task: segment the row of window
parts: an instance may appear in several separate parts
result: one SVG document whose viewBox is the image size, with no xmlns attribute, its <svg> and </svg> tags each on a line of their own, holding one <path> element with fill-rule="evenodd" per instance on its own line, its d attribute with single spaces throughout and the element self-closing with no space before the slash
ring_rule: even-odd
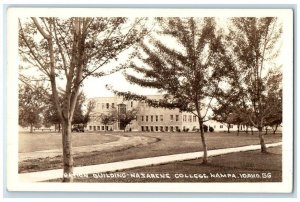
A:
<svg viewBox="0 0 300 202">
<path fill-rule="evenodd" d="M 191 115 L 183 115 L 183 122 L 196 122 L 197 121 L 197 117 L 194 115 L 195 116 Z"/>
<path fill-rule="evenodd" d="M 154 115 L 156 116 L 152 115 L 148 115 L 150 116 L 147 115 L 145 116 L 141 116 L 141 121 L 144 122 L 142 121 L 149 122 L 157 122 L 160 121 L 158 120 L 163 121 L 164 117 L 163 115 Z"/>
<path fill-rule="evenodd" d="M 97 107 L 99 110 L 101 106 L 101 109 L 105 109 L 116 108 L 114 107 L 118 104 L 114 103 L 97 103 Z M 133 101 L 131 101 L 130 104 L 127 105 L 130 106 L 132 109 L 133 105 Z"/>
<path fill-rule="evenodd" d="M 171 131 L 171 132 L 175 131 L 179 131 L 180 130 L 178 126 L 141 126 L 141 131 L 152 131 L 150 132 L 157 131 L 166 132 Z M 105 126 L 101 125 L 103 126 L 89 126 L 89 130 L 92 131 L 103 131 L 112 130 L 112 126 Z M 221 128 L 223 128 L 223 125 L 218 126 Z M 230 128 L 233 128 L 233 125 L 230 125 Z M 216 125 L 214 125 L 214 128 L 216 128 Z M 185 129 L 185 126 L 182 127 Z"/>
<path fill-rule="evenodd" d="M 164 120 L 164 116 L 162 115 L 144 115 L 146 116 L 141 116 L 141 121 L 144 122 L 144 121 L 147 122 L 158 122 L 159 120 L 162 121 Z M 196 122 L 197 120 L 196 116 L 188 115 L 183 115 L 183 122 Z M 179 115 L 170 115 L 170 121 L 179 121 Z"/>
<path fill-rule="evenodd" d="M 179 126 L 141 126 L 141 131 L 152 132 L 170 132 L 168 131 L 172 132 L 176 131 L 179 132 L 180 130 Z"/>
<path fill-rule="evenodd" d="M 89 126 L 89 130 L 92 131 L 106 131 L 104 130 L 108 131 L 106 130 L 112 130 L 112 126 L 105 126 L 101 125 L 103 126 Z"/>
</svg>

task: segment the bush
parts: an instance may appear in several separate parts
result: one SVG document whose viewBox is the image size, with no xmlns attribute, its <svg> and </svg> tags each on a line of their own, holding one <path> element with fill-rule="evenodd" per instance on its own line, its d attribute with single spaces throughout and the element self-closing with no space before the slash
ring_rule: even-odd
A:
<svg viewBox="0 0 300 202">
<path fill-rule="evenodd" d="M 209 127 L 209 132 L 214 132 L 214 128 L 213 127 Z"/>
</svg>

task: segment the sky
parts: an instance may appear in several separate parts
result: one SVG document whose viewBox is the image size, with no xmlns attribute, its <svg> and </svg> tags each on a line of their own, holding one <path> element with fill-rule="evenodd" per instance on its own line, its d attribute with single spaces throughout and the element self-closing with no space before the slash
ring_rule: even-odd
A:
<svg viewBox="0 0 300 202">
<path fill-rule="evenodd" d="M 110 75 L 98 78 L 94 77 L 87 77 L 83 83 L 83 87 L 82 89 L 87 98 L 100 97 L 107 97 L 114 96 L 112 92 L 106 88 L 106 85 L 110 85 L 113 89 L 120 91 L 131 91 L 131 92 L 143 95 L 155 95 L 160 93 L 155 89 L 147 88 L 138 86 L 138 85 L 131 84 L 127 81 L 126 80 L 123 74 L 123 70 Z M 108 68 L 116 66 L 121 63 L 125 62 L 126 61 L 128 57 L 128 53 L 124 53 L 118 57 L 118 62 L 114 61 L 106 65 Z M 221 25 L 225 25 L 225 19 L 227 18 L 221 18 L 223 19 L 218 19 L 218 22 L 223 28 L 224 26 Z M 166 43 L 170 44 L 174 47 L 174 41 L 168 39 L 164 39 Z M 59 80 L 58 83 L 60 82 Z"/>
<path fill-rule="evenodd" d="M 130 91 L 137 94 L 144 95 L 152 95 L 161 94 L 155 89 L 151 88 L 141 87 L 135 84 L 131 84 L 127 81 L 122 73 L 123 71 L 118 72 L 111 75 L 99 78 L 90 77 L 85 80 L 83 88 L 83 91 L 88 98 L 99 97 L 107 97 L 114 96 L 112 92 L 106 89 L 105 85 L 109 85 L 113 87 L 113 89 L 120 91 Z M 227 18 L 216 18 L 217 24 L 219 26 L 223 29 L 226 28 L 226 22 Z M 174 39 L 168 38 L 164 38 L 163 40 L 166 44 L 172 47 L 176 47 Z M 127 55 L 125 52 L 119 59 L 120 63 L 126 60 Z M 277 61 L 279 64 L 283 61 L 281 54 L 280 54 Z M 115 62 L 112 63 L 107 66 L 114 66 Z M 161 39 L 161 36 L 156 35 L 152 33 L 155 36 Z M 278 45 L 281 46 L 281 42 L 279 41 Z"/>
<path fill-rule="evenodd" d="M 147 88 L 136 85 L 130 84 L 125 78 L 121 71 L 110 75 L 99 78 L 90 77 L 85 80 L 84 82 L 83 91 L 85 94 L 87 98 L 100 97 L 109 97 L 114 95 L 111 91 L 107 90 L 105 86 L 107 85 L 107 84 L 112 86 L 115 90 L 124 91 L 129 91 L 143 95 L 154 95 L 159 94 L 156 89 Z"/>
</svg>

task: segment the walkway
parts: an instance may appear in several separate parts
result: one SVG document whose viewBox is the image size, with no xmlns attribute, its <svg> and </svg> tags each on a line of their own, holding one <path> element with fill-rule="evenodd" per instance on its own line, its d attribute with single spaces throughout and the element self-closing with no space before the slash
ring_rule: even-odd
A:
<svg viewBox="0 0 300 202">
<path fill-rule="evenodd" d="M 200 158 L 203 156 L 203 152 L 190 152 L 192 153 L 187 153 L 170 155 L 154 157 L 138 159 L 122 161 L 96 165 L 77 167 L 74 168 L 74 175 L 79 175 L 96 173 L 120 171 L 120 170 L 133 168 L 146 166 L 163 164 L 177 161 L 190 160 Z M 24 182 L 36 182 L 49 180 L 53 179 L 62 178 L 63 169 L 57 169 L 55 170 L 50 170 L 44 171 L 19 174 L 20 180 Z M 256 150 L 260 149 L 260 145 L 248 145 L 250 146 L 245 146 L 233 148 L 229 148 L 212 150 L 208 151 L 208 156 L 210 157 L 225 154 L 237 152 Z M 282 142 L 277 142 L 279 143 L 268 144 L 265 146 L 269 147 L 273 147 L 282 145 Z"/>
</svg>

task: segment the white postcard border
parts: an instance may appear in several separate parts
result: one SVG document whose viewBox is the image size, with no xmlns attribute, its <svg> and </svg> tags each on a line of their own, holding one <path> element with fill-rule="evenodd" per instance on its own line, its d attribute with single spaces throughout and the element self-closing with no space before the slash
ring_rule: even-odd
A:
<svg viewBox="0 0 300 202">
<path fill-rule="evenodd" d="M 293 93 L 293 13 L 291 9 L 270 9 L 266 10 L 258 9 L 224 9 L 220 10 L 216 9 L 113 9 L 93 9 L 87 8 L 83 9 L 77 8 L 73 9 L 61 8 L 9 8 L 7 18 L 7 49 L 8 51 L 7 76 L 7 113 L 7 186 L 9 191 L 80 191 L 84 192 L 88 191 L 103 192 L 202 192 L 243 192 L 286 193 L 292 192 L 293 170 L 293 107 L 292 103 Z M 283 181 L 279 183 L 269 183 L 265 182 L 261 183 L 68 183 L 23 183 L 18 180 L 18 127 L 17 123 L 18 117 L 18 42 L 18 17 L 47 16 L 55 16 L 63 17 L 78 16 L 130 16 L 134 17 L 147 16 L 160 16 L 164 17 L 171 16 L 212 16 L 216 17 L 229 16 L 254 16 L 258 17 L 267 16 L 276 16 L 284 18 L 283 29 L 283 37 L 284 41 L 283 46 L 283 50 L 286 58 L 283 71 L 283 84 L 284 88 L 283 93 L 283 145 L 282 177 Z"/>
</svg>

